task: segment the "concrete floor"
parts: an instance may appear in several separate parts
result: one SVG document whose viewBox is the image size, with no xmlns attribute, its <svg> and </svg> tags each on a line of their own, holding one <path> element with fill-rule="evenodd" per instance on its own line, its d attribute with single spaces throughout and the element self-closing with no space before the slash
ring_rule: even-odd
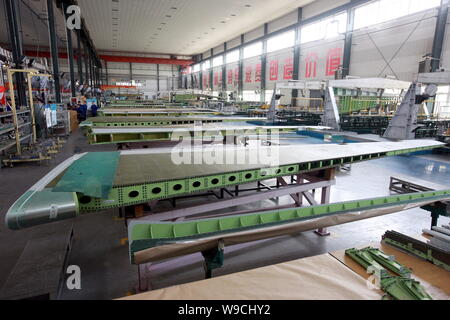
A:
<svg viewBox="0 0 450 320">
<path fill-rule="evenodd" d="M 423 228 L 428 228 L 430 224 L 429 213 L 420 209 L 415 209 L 368 220 L 330 228 L 331 237 L 320 237 L 311 232 L 288 236 L 226 248 L 224 267 L 214 272 L 215 276 L 223 275 L 338 250 L 380 241 L 382 235 L 387 230 L 394 230 L 411 235 L 420 234 Z M 112 299 L 122 297 L 133 291 L 137 284 L 137 267 L 129 264 L 128 246 L 120 241 L 128 236 L 123 222 L 116 218 L 118 214 L 117 209 L 107 212 L 82 216 L 74 220 L 75 238 L 68 265 L 79 265 L 82 272 L 82 290 L 63 290 L 62 299 Z M 350 174 L 340 174 L 337 178 L 337 184 L 332 190 L 331 202 L 388 195 L 389 177 L 396 176 L 408 177 L 417 181 L 421 180 L 444 186 L 450 187 L 450 158 L 432 155 L 420 156 L 398 157 L 367 162 L 354 165 Z M 84 137 L 79 132 L 71 136 L 63 150 L 48 166 L 30 165 L 20 165 L 12 169 L 0 169 L 0 218 L 3 220 L 5 214 L 14 201 L 55 166 L 75 153 L 90 151 L 107 151 L 114 150 L 113 146 L 88 146 Z M 150 267 L 152 288 L 156 289 L 203 279 L 202 259 L 200 253 L 155 265 Z M 0 223 L 0 289 L 5 283 L 8 276 L 16 263 L 28 240 L 48 231 L 58 229 L 58 224 L 47 225 L 21 231 L 11 231 L 6 229 L 3 223 Z M 274 201 L 268 200 L 257 204 L 241 206 L 240 210 L 274 206 Z M 279 199 L 280 204 L 291 203 L 289 197 Z M 441 217 L 441 223 L 448 223 L 450 219 Z M 189 202 L 204 201 L 209 199 L 197 199 Z"/>
</svg>

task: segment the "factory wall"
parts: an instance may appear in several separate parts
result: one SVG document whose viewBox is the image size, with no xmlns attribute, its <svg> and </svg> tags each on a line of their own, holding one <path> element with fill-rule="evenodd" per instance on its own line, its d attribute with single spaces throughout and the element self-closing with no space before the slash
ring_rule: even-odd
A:
<svg viewBox="0 0 450 320">
<path fill-rule="evenodd" d="M 432 52 L 433 41 L 436 24 L 438 9 L 432 9 L 388 22 L 354 31 L 350 70 L 350 74 L 354 76 L 369 77 L 375 77 L 394 76 L 401 80 L 412 81 L 418 72 L 419 62 L 423 56 Z"/>
<path fill-rule="evenodd" d="M 226 71 L 227 77 L 226 75 L 227 83 L 227 91 L 230 92 L 236 92 L 238 91 L 239 81 L 239 64 L 235 62 L 236 63 L 231 63 L 226 65 Z"/>
<path fill-rule="evenodd" d="M 156 95 L 158 90 L 158 81 L 159 83 L 159 91 L 163 92 L 175 90 L 179 90 L 179 67 L 175 65 L 159 65 L 159 80 L 158 77 L 158 64 L 131 63 L 131 70 L 130 67 L 130 63 L 107 62 L 108 78 L 107 83 L 113 85 L 123 83 L 134 83 L 137 87 L 139 91 L 149 96 Z"/>
<path fill-rule="evenodd" d="M 293 48 L 288 48 L 281 50 L 277 51 L 267 54 L 266 75 L 266 84 L 265 101 L 268 102 L 271 100 L 276 83 L 282 81 L 288 81 L 293 79 L 294 59 L 294 52 Z M 280 100 L 282 104 L 289 104 L 291 101 L 291 96 L 292 92 L 289 90 L 283 93 L 284 97 Z"/>
<path fill-rule="evenodd" d="M 366 77 L 397 77 L 402 80 L 412 81 L 417 73 L 422 57 L 431 53 L 436 25 L 438 8 L 432 8 L 385 22 L 358 29 L 353 32 L 353 41 L 351 52 L 349 76 Z M 335 78 L 336 72 L 343 63 L 345 32 L 339 31 L 339 35 L 330 37 L 326 36 L 319 40 L 302 43 L 300 47 L 299 68 L 299 78 L 307 80 L 325 80 Z M 294 49 L 292 47 L 267 54 L 265 102 L 270 101 L 273 89 L 276 82 L 290 79 L 294 68 Z M 244 99 L 258 100 L 261 95 L 261 56 L 243 60 L 243 68 L 242 83 Z M 348 0 L 318 0 L 302 8 L 302 20 L 310 19 L 349 2 Z M 264 35 L 264 26 L 259 26 L 242 36 L 244 43 L 239 35 L 226 43 L 228 50 L 244 47 L 247 42 L 252 41 Z M 297 23 L 298 12 L 294 11 L 289 14 L 268 23 L 268 34 Z M 228 79 L 234 79 L 238 71 L 238 63 L 234 62 L 226 65 L 227 92 L 236 91 L 238 87 L 238 81 Z M 450 70 L 450 31 L 447 27 L 442 57 L 442 66 Z M 213 49 L 213 55 L 221 53 L 224 46 L 220 46 Z M 211 50 L 208 50 L 203 58 L 211 56 Z M 335 10 L 334 15 L 345 14 L 346 11 L 339 12 Z M 327 19 L 321 15 L 321 19 Z M 213 90 L 219 89 L 214 86 Z"/>
<path fill-rule="evenodd" d="M 261 55 L 256 57 L 248 58 L 243 61 L 243 94 L 244 100 L 251 101 L 260 101 L 261 85 Z"/>
<path fill-rule="evenodd" d="M 450 7 L 449 9 L 449 13 L 447 23 L 447 27 L 443 49 L 442 60 L 442 65 L 444 69 L 449 70 L 450 70 L 450 29 L 448 26 L 450 23 Z"/>
</svg>

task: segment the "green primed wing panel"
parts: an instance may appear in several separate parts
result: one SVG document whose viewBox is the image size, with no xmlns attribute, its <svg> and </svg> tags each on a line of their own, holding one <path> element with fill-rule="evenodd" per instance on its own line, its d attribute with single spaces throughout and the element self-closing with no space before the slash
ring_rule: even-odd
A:
<svg viewBox="0 0 450 320">
<path fill-rule="evenodd" d="M 370 210 L 408 204 L 428 203 L 450 199 L 450 190 L 444 190 L 421 193 L 417 193 L 361 200 L 324 205 L 272 211 L 267 212 L 233 216 L 194 221 L 175 223 L 141 222 L 139 220 L 133 221 L 129 228 L 130 251 L 132 256 L 137 252 L 151 248 L 173 243 L 197 241 L 213 236 L 245 231 L 255 229 L 259 229 L 302 221 L 330 215 L 335 215 L 358 211 Z"/>
<path fill-rule="evenodd" d="M 53 190 L 55 192 L 76 192 L 84 194 L 84 195 L 101 199 L 107 199 L 112 187 L 115 178 L 120 156 L 120 152 L 107 152 L 95 153 L 89 153 L 73 163 L 69 168 Z"/>
</svg>

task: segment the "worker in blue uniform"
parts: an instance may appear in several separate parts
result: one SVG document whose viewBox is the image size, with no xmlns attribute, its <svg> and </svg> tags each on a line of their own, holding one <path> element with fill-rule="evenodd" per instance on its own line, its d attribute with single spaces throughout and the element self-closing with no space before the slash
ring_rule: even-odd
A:
<svg viewBox="0 0 450 320">
<path fill-rule="evenodd" d="M 97 117 L 98 115 L 98 110 L 99 108 L 96 103 L 93 103 L 91 107 L 91 111 L 92 117 Z"/>
<path fill-rule="evenodd" d="M 79 120 L 81 122 L 85 121 L 87 118 L 87 114 L 88 108 L 86 104 L 84 102 L 82 105 L 81 103 L 77 109 Z"/>
</svg>

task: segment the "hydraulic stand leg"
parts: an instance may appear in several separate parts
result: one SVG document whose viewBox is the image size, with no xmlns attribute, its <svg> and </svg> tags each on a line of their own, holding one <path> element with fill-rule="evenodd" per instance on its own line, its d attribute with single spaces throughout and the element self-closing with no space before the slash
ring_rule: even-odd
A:
<svg viewBox="0 0 450 320">
<path fill-rule="evenodd" d="M 327 186 L 329 187 L 322 188 L 322 191 L 321 204 L 329 204 L 330 202 L 331 190 L 331 186 Z M 325 179 L 327 180 L 331 180 L 335 179 L 335 168 L 331 168 L 333 169 L 327 169 L 325 173 Z M 322 228 L 318 230 L 315 233 L 321 236 L 330 236 L 330 234 L 327 230 L 326 228 Z"/>
<path fill-rule="evenodd" d="M 202 254 L 204 258 L 205 279 L 211 279 L 212 277 L 212 271 L 215 269 L 220 268 L 223 266 L 224 258 L 224 244 L 222 240 L 220 240 L 218 244 L 217 248 L 212 249 L 207 251 L 203 251 Z"/>
<path fill-rule="evenodd" d="M 151 264 L 140 264 L 142 265 L 138 265 L 138 285 L 136 289 L 137 293 L 146 292 L 152 290 L 150 282 L 149 277 L 148 277 L 150 273 Z"/>
<path fill-rule="evenodd" d="M 438 225 L 438 221 L 440 216 L 448 216 L 447 209 L 447 203 L 439 202 L 437 202 L 420 208 L 430 212 L 431 214 L 431 228 L 435 227 Z"/>
</svg>

